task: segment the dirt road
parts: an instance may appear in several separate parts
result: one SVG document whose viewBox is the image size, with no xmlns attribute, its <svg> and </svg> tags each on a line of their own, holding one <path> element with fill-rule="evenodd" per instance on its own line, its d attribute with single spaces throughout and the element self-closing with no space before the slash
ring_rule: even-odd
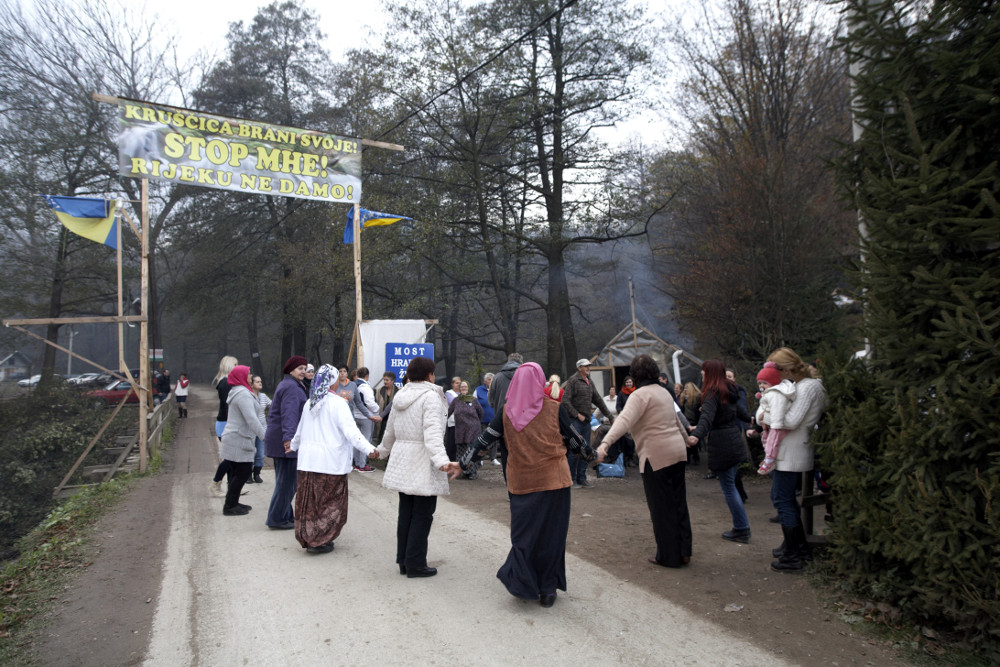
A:
<svg viewBox="0 0 1000 667">
<path fill-rule="evenodd" d="M 673 664 L 696 665 L 823 664 L 903 664 L 893 654 L 854 634 L 822 608 L 804 578 L 766 572 L 766 489 L 751 487 L 753 543 L 739 546 L 719 540 L 725 509 L 717 488 L 690 470 L 689 501 L 696 530 L 694 563 L 681 571 L 644 564 L 653 543 L 640 485 L 635 479 L 598 481 L 596 489 L 574 491 L 567 573 L 568 589 L 551 609 L 510 597 L 494 576 L 508 549 L 507 506 L 498 472 L 487 466 L 480 480 L 453 482 L 453 495 L 439 502 L 430 540 L 429 561 L 440 573 L 429 580 L 400 577 L 394 564 L 396 495 L 380 487 L 381 473 L 351 474 L 349 520 L 332 554 L 310 555 L 300 548 L 291 531 L 271 531 L 262 524 L 274 481 L 270 470 L 242 501 L 255 507 L 247 517 L 223 517 L 220 500 L 209 496 L 206 484 L 215 465 L 214 396 L 206 388 L 194 388 L 189 419 L 180 423 L 178 439 L 167 455 L 163 475 L 144 480 L 125 506 L 100 525 L 94 565 L 66 592 L 37 647 L 45 665 L 162 665 L 387 664 Z"/>
</svg>

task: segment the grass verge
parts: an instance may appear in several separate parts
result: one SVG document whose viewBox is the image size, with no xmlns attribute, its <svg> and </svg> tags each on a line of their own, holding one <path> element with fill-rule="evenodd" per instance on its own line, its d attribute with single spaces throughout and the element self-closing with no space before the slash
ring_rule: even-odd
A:
<svg viewBox="0 0 1000 667">
<path fill-rule="evenodd" d="M 93 487 L 85 488 L 53 509 L 29 534 L 18 540 L 19 558 L 2 563 L 0 571 L 0 665 L 7 667 L 27 667 L 37 665 L 38 661 L 31 648 L 31 641 L 43 628 L 46 612 L 66 589 L 74 577 L 91 565 L 93 527 L 101 517 L 115 509 L 141 477 L 158 473 L 163 463 L 162 446 L 151 457 L 145 474 L 132 473 Z M 164 426 L 162 442 L 165 446 L 173 441 L 173 419 Z"/>
<path fill-rule="evenodd" d="M 41 615 L 76 574 L 91 564 L 89 559 L 92 527 L 100 517 L 117 506 L 135 481 L 135 476 L 126 476 L 82 491 L 53 509 L 35 529 L 19 541 L 20 557 L 4 564 L 0 577 L 0 664 L 15 666 L 35 664 L 30 648 L 31 638 L 41 625 Z"/>
</svg>

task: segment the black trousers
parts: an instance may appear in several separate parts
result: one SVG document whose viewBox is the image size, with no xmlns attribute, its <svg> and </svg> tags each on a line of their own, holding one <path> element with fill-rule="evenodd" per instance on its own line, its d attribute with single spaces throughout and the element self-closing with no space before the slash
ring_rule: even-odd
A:
<svg viewBox="0 0 1000 667">
<path fill-rule="evenodd" d="M 445 446 L 446 454 L 451 462 L 457 461 L 457 448 L 455 440 L 455 427 L 449 427 L 446 427 L 444 444 Z"/>
<path fill-rule="evenodd" d="M 397 527 L 397 546 L 396 563 L 404 565 L 408 568 L 419 568 L 427 566 L 427 560 L 428 538 L 437 501 L 437 496 L 416 496 L 399 492 L 399 503 Z"/>
<path fill-rule="evenodd" d="M 253 461 L 243 462 L 222 461 L 228 464 L 226 475 L 227 477 L 228 487 L 224 503 L 224 509 L 230 509 L 235 507 L 238 503 L 241 492 L 247 480 L 251 475 L 253 467 Z"/>
<path fill-rule="evenodd" d="M 653 526 L 654 536 L 657 546 L 656 559 L 660 564 L 670 567 L 681 567 L 684 558 L 689 558 L 692 554 L 692 530 L 686 501 L 685 460 L 653 472 L 648 459 L 641 476 Z"/>
</svg>

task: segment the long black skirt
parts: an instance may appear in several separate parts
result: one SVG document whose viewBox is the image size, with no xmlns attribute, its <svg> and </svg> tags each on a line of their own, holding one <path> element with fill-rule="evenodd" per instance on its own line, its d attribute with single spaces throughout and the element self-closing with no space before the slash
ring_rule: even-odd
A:
<svg viewBox="0 0 1000 667">
<path fill-rule="evenodd" d="M 536 600 L 542 594 L 554 593 L 558 589 L 566 591 L 565 553 L 570 514 L 570 488 L 524 494 L 510 494 L 511 520 L 511 549 L 505 562 L 496 575 L 511 594 L 521 599 Z"/>
<path fill-rule="evenodd" d="M 669 567 L 681 567 L 692 554 L 692 533 L 686 498 L 685 470 L 686 460 L 653 472 L 648 459 L 641 475 L 654 532 L 657 549 L 655 557 L 660 564 Z"/>
</svg>

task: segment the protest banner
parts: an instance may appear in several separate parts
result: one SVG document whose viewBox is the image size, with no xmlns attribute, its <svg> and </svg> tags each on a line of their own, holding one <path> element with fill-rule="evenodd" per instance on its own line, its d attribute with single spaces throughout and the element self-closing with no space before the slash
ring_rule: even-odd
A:
<svg viewBox="0 0 1000 667">
<path fill-rule="evenodd" d="M 361 141 L 320 132 L 216 115 L 118 97 L 119 117 L 119 171 L 123 176 L 154 179 L 246 193 L 284 196 L 332 202 L 359 203 L 361 194 Z"/>
</svg>

